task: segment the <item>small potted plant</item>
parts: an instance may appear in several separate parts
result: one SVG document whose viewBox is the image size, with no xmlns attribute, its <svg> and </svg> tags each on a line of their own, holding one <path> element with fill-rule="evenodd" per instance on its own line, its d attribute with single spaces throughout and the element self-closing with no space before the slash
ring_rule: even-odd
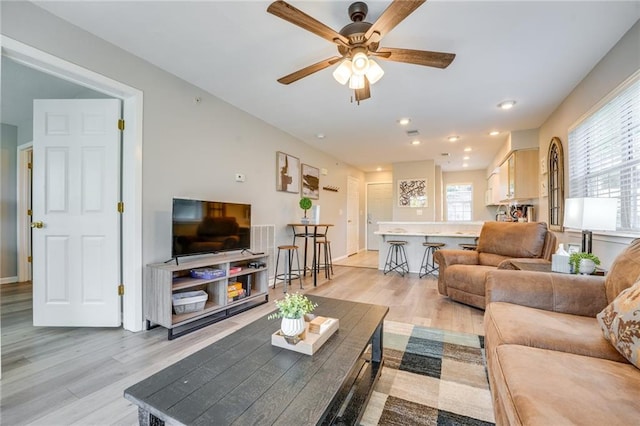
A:
<svg viewBox="0 0 640 426">
<path fill-rule="evenodd" d="M 314 310 L 317 306 L 305 296 L 299 293 L 293 294 L 286 294 L 284 299 L 276 300 L 275 303 L 278 308 L 278 311 L 268 316 L 268 319 L 272 319 L 281 318 L 281 332 L 285 337 L 297 338 L 305 329 L 304 316 Z"/>
<path fill-rule="evenodd" d="M 569 261 L 573 273 L 578 274 L 578 273 L 587 275 L 592 274 L 595 270 L 595 266 L 600 265 L 600 261 L 598 257 L 591 253 L 580 252 L 570 253 Z"/>
<path fill-rule="evenodd" d="M 302 219 L 302 223 L 307 223 L 310 221 L 307 217 L 307 210 L 309 210 L 312 206 L 312 200 L 307 197 L 302 197 L 299 202 L 299 205 L 301 209 L 303 209 L 304 213 L 304 217 Z"/>
</svg>

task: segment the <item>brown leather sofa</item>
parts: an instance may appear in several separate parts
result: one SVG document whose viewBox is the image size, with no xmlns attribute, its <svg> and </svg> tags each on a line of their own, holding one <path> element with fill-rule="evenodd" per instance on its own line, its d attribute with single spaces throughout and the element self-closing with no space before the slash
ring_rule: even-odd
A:
<svg viewBox="0 0 640 426">
<path fill-rule="evenodd" d="M 486 356 L 496 424 L 501 425 L 640 425 L 640 370 L 626 360 L 605 338 L 596 317 L 619 293 L 640 279 L 640 239 L 636 239 L 618 256 L 606 277 L 518 271 L 494 271 L 487 274 L 487 306 L 484 318 Z"/>
<path fill-rule="evenodd" d="M 476 251 L 444 249 L 436 251 L 434 256 L 435 262 L 439 264 L 438 287 L 439 293 L 457 301 L 483 309 L 485 308 L 485 279 L 486 273 L 497 268 L 504 269 L 513 269 L 510 260 L 521 258 L 525 258 L 529 261 L 550 262 L 551 256 L 555 250 L 556 238 L 554 234 L 548 230 L 546 223 L 540 222 L 521 223 L 515 222 L 485 222 L 481 230 Z"/>
</svg>

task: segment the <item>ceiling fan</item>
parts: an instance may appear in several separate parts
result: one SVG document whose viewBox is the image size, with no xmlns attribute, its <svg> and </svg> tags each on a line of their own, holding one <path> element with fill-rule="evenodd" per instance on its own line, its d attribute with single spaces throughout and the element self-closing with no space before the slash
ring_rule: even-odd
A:
<svg viewBox="0 0 640 426">
<path fill-rule="evenodd" d="M 335 79 L 342 84 L 349 82 L 349 88 L 354 89 L 356 102 L 370 98 L 370 86 L 382 77 L 384 70 L 371 58 L 441 68 L 446 68 L 455 58 L 456 54 L 398 48 L 386 48 L 379 45 L 382 38 L 397 25 L 427 0 L 394 0 L 373 24 L 365 21 L 368 8 L 365 2 L 356 2 L 351 4 L 348 9 L 351 22 L 337 32 L 284 1 L 279 0 L 272 2 L 266 11 L 315 34 L 337 45 L 340 56 L 331 57 L 296 71 L 277 80 L 283 84 L 289 84 L 340 62 L 333 74 Z"/>
</svg>

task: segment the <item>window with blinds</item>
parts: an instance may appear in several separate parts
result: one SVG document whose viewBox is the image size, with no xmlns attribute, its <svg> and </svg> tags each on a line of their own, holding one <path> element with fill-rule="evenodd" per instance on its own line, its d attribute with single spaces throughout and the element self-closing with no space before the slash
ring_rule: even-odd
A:
<svg viewBox="0 0 640 426">
<path fill-rule="evenodd" d="M 619 231 L 640 232 L 640 71 L 607 99 L 597 109 L 569 130 L 569 192 L 571 197 L 619 198 L 617 225 Z"/>
<path fill-rule="evenodd" d="M 473 189 L 473 184 L 447 184 L 446 189 L 447 215 L 447 221 L 470 221 L 472 217 Z"/>
</svg>

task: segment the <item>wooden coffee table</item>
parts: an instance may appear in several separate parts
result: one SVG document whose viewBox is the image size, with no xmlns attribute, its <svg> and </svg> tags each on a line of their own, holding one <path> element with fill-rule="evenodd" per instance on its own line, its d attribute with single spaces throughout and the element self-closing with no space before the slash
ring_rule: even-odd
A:
<svg viewBox="0 0 640 426">
<path fill-rule="evenodd" d="M 354 424 L 358 422 L 380 373 L 383 361 L 382 352 L 383 321 L 388 311 L 388 307 L 310 296 L 311 301 L 318 303 L 315 314 L 340 319 L 340 328 L 314 355 L 310 356 L 271 345 L 271 334 L 279 330 L 279 320 L 267 320 L 266 316 L 176 363 L 125 390 L 124 397 L 139 406 L 139 424 L 205 424 L 209 425 L 240 424 L 281 425 Z"/>
</svg>

